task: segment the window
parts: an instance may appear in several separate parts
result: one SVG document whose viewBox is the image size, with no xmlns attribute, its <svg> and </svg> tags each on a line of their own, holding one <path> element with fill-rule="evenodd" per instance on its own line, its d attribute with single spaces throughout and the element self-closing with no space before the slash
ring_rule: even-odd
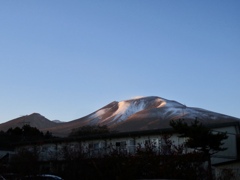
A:
<svg viewBox="0 0 240 180">
<path fill-rule="evenodd" d="M 99 149 L 99 143 L 95 143 L 94 142 L 93 147 L 95 150 L 98 149 Z"/>
<path fill-rule="evenodd" d="M 122 148 L 126 146 L 126 141 L 119 141 L 121 142 L 116 142 L 116 147 L 118 147 Z"/>
</svg>

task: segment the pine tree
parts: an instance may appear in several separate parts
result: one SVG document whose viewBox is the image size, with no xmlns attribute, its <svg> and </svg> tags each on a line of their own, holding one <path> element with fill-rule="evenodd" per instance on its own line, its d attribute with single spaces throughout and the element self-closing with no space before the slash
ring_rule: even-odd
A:
<svg viewBox="0 0 240 180">
<path fill-rule="evenodd" d="M 181 135 L 178 137 L 186 137 L 187 139 L 185 143 L 186 147 L 191 148 L 199 152 L 203 152 L 206 157 L 208 161 L 209 179 L 212 179 L 211 160 L 211 155 L 212 155 L 218 152 L 226 150 L 227 148 L 221 146 L 224 144 L 222 141 L 228 138 L 227 133 L 225 132 L 219 132 L 215 133 L 209 128 L 205 126 L 197 120 L 193 121 L 190 125 L 183 120 L 185 119 L 180 119 L 176 121 L 172 120 L 170 124 L 174 129 L 174 130 Z"/>
</svg>

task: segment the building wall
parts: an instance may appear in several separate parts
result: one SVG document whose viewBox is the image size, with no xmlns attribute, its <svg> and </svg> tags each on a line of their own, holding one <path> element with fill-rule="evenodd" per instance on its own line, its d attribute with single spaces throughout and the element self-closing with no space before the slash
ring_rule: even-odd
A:
<svg viewBox="0 0 240 180">
<path fill-rule="evenodd" d="M 223 162 L 231 161 L 235 159 L 237 159 L 237 143 L 236 134 L 237 136 L 236 128 L 233 126 L 229 127 L 216 128 L 212 131 L 215 132 L 227 132 L 227 134 L 228 138 L 222 142 L 224 143 L 223 147 L 227 148 L 227 150 L 219 152 L 219 153 L 213 155 L 212 158 L 212 162 L 213 164 Z"/>
<path fill-rule="evenodd" d="M 28 148 L 33 150 L 37 148 L 39 152 L 40 159 L 43 161 L 52 160 L 63 160 L 66 155 L 66 150 L 73 155 L 83 154 L 84 156 L 91 157 L 102 156 L 111 153 L 128 153 L 132 154 L 136 153 L 137 148 L 145 149 L 147 144 L 152 146 L 157 153 L 161 153 L 166 154 L 169 152 L 169 148 L 166 143 L 164 139 L 164 135 L 160 134 L 153 134 L 151 135 L 140 135 L 120 137 L 105 138 L 101 139 L 86 140 L 77 140 L 65 142 L 58 142 L 45 144 L 33 145 L 35 146 L 29 145 Z M 212 163 L 218 163 L 232 160 L 237 158 L 236 133 L 237 129 L 233 126 L 229 127 L 217 128 L 213 129 L 214 132 L 228 132 L 228 139 L 224 141 L 224 146 L 228 148 L 226 151 L 220 152 L 214 155 L 212 159 Z M 176 146 L 183 144 L 187 138 L 179 138 L 178 134 L 174 134 L 168 138 Z M 191 149 L 187 149 L 185 148 L 183 152 L 184 153 L 191 151 Z M 22 146 L 25 148 L 28 146 Z"/>
<path fill-rule="evenodd" d="M 56 160 L 63 160 L 67 152 L 71 154 L 75 154 L 80 153 L 88 157 L 92 157 L 101 156 L 112 153 L 116 153 L 135 154 L 137 149 L 139 148 L 143 150 L 148 146 L 151 146 L 157 153 L 161 153 L 163 151 L 166 144 L 162 135 L 148 135 L 146 136 L 142 135 L 140 136 L 133 136 L 117 138 L 110 138 L 91 140 L 84 140 L 65 142 L 61 142 L 32 145 L 22 146 L 17 149 L 18 150 L 23 149 L 27 149 L 33 152 L 38 153 L 41 161 Z M 184 140 L 183 138 L 179 138 L 177 135 L 173 135 L 168 139 L 176 145 L 181 144 Z"/>
</svg>

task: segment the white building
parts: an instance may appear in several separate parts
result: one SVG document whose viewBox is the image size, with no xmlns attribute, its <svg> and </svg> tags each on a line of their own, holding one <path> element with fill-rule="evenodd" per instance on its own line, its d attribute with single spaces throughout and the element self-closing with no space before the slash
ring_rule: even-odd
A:
<svg viewBox="0 0 240 180">
<path fill-rule="evenodd" d="M 16 148 L 16 152 L 17 151 L 23 148 L 32 149 L 36 148 L 39 152 L 41 159 L 45 161 L 54 158 L 59 160 L 63 158 L 63 152 L 66 148 L 70 151 L 80 151 L 85 155 L 89 157 L 96 156 L 100 156 L 106 154 L 110 152 L 116 151 L 120 153 L 129 153 L 134 154 L 138 147 L 145 148 L 146 144 L 151 145 L 157 153 L 167 153 L 166 150 L 165 134 L 172 134 L 169 138 L 174 146 L 182 145 L 186 139 L 178 137 L 178 134 L 174 133 L 172 129 L 168 129 L 162 129 L 143 131 L 128 132 L 112 133 L 79 137 L 75 138 L 64 138 L 56 139 L 48 141 L 40 142 L 36 142 L 28 144 L 21 144 Z M 228 138 L 224 142 L 223 147 L 227 147 L 227 150 L 217 153 L 212 156 L 212 160 L 213 164 L 218 163 L 226 162 L 238 159 L 238 154 L 237 137 L 240 133 L 240 127 L 238 122 L 229 122 L 231 123 L 213 124 L 209 126 L 213 132 L 227 132 Z M 184 152 L 192 151 L 190 149 L 186 149 L 185 147 Z"/>
</svg>

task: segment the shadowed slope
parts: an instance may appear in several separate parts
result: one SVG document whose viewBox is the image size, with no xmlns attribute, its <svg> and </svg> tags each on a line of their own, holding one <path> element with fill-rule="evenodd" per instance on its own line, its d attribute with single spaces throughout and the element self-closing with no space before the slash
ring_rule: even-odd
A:
<svg viewBox="0 0 240 180">
<path fill-rule="evenodd" d="M 98 110 L 84 117 L 71 121 L 63 123 L 57 123 L 50 121 L 44 117 L 40 115 L 35 113 L 28 116 L 24 116 L 8 122 L 0 124 L 0 130 L 5 129 L 5 130 L 10 127 L 22 126 L 25 122 L 26 123 L 30 122 L 30 125 L 36 127 L 42 131 L 48 131 L 52 132 L 55 136 L 67 136 L 71 131 L 71 130 L 82 126 L 91 125 L 107 125 L 110 130 L 125 131 L 134 131 L 169 128 L 169 124 L 170 120 L 178 119 L 183 118 L 188 121 L 193 121 L 196 117 L 201 122 L 205 124 L 209 124 L 227 122 L 231 122 L 236 121 L 240 122 L 240 119 L 202 109 L 189 107 L 177 102 L 154 96 L 150 96 L 148 97 L 144 97 L 117 102 L 116 100 Z"/>
<path fill-rule="evenodd" d="M 41 130 L 41 129 L 48 128 L 56 126 L 57 123 L 53 122 L 49 120 L 43 116 L 37 113 L 33 113 L 33 114 L 22 116 L 18 118 L 14 119 L 4 123 L 0 124 L 0 130 L 5 131 L 6 131 L 10 128 L 21 127 L 24 125 L 28 124 L 32 127 L 35 127 Z"/>
</svg>

